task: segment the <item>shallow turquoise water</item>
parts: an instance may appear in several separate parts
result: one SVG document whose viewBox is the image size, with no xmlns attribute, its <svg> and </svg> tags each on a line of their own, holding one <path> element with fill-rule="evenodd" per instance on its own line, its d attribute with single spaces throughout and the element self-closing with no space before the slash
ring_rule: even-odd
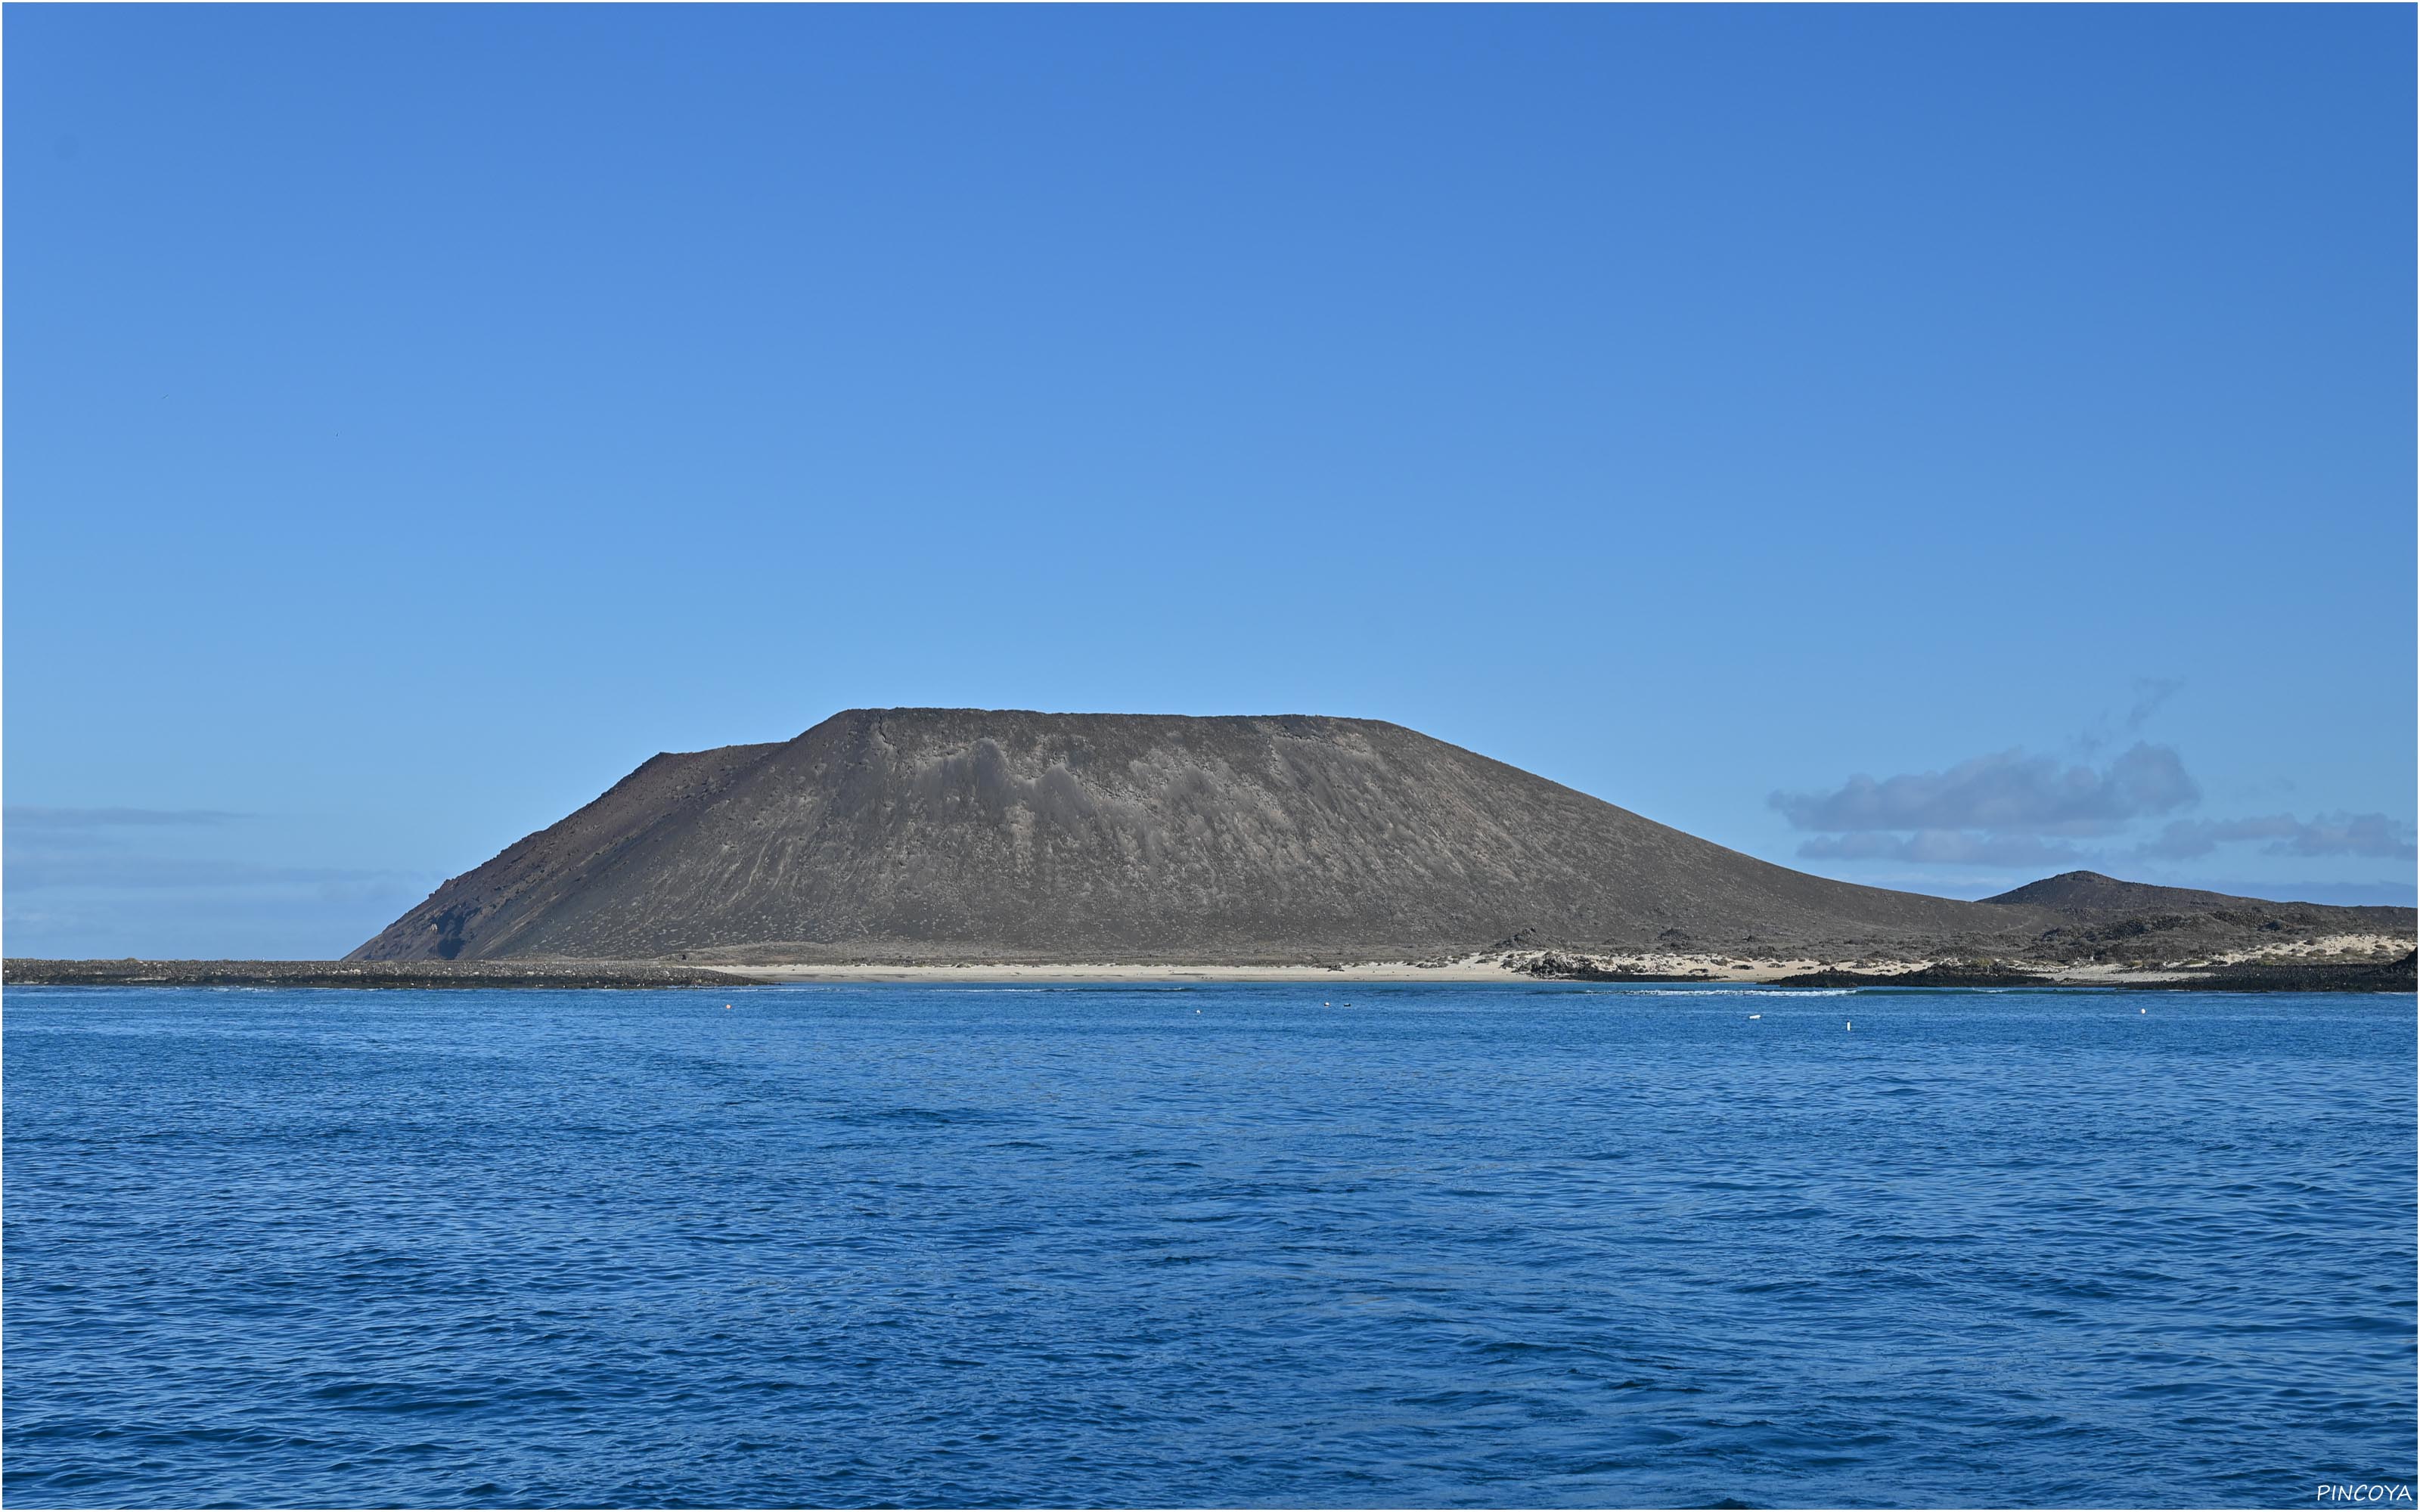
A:
<svg viewBox="0 0 2420 1512">
<path fill-rule="evenodd" d="M 1730 990 L 1336 986 L 385 993 L 11 989 L 5 999 L 5 1490 L 17 1505 L 300 1504 L 2311 1504 L 2319 1484 L 2414 1478 L 2414 1014 L 2411 998 L 1998 993 L 1745 994 Z"/>
</svg>

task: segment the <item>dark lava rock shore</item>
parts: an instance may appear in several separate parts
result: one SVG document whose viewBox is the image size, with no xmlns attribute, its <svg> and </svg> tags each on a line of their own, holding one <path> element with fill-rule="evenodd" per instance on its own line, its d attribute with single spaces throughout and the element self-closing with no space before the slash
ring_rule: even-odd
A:
<svg viewBox="0 0 2420 1512">
<path fill-rule="evenodd" d="M 1654 972 L 1608 967 L 1588 958 L 1548 951 L 1514 968 L 1525 974 L 1544 980 L 1603 982 L 1679 983 L 1714 980 L 1707 972 Z"/>
<path fill-rule="evenodd" d="M 2200 970 L 2185 980 L 2119 983 L 2129 990 L 2180 990 L 2242 992 L 2349 992 L 2413 994 L 2420 991 L 2420 970 L 2414 967 L 2420 952 L 2412 952 L 2397 961 L 2369 964 L 2308 963 L 2248 964 Z"/>
<path fill-rule="evenodd" d="M 2130 991 L 2297 993 L 2420 993 L 2420 980 L 2415 980 L 2415 951 L 2394 963 L 2293 962 L 2183 969 L 2176 974 L 2140 979 L 2073 980 L 2040 972 L 1947 962 L 1897 974 L 1833 970 L 1807 972 L 1754 983 L 1757 987 L 1823 989 L 1854 988 L 1909 989 L 2088 986 Z M 1606 968 L 1585 959 L 1548 953 L 1520 968 L 1528 974 L 1551 980 L 1699 983 L 1710 980 L 1705 973 L 1649 973 Z"/>
<path fill-rule="evenodd" d="M 2038 973 L 1945 963 L 1898 974 L 1823 970 L 1735 985 L 1809 988 L 1871 987 L 1913 988 L 2056 986 L 2055 978 Z M 1605 967 L 1588 959 L 1548 952 L 1518 969 L 1544 980 L 1606 982 L 1702 982 L 1715 980 L 1707 973 L 1645 972 Z"/>
<path fill-rule="evenodd" d="M 1827 988 L 1854 987 L 1932 988 L 2029 987 L 2056 985 L 2055 978 L 2035 972 L 1945 963 L 1898 974 L 1863 973 L 1839 970 L 1816 971 L 1776 979 L 1764 985 L 1778 987 Z"/>
<path fill-rule="evenodd" d="M 190 961 L 11 959 L 0 964 L 0 982 L 13 986 L 243 986 L 305 988 L 488 988 L 620 989 L 679 986 L 754 986 L 752 979 L 706 969 L 648 963 L 528 960 L 454 962 Z"/>
</svg>

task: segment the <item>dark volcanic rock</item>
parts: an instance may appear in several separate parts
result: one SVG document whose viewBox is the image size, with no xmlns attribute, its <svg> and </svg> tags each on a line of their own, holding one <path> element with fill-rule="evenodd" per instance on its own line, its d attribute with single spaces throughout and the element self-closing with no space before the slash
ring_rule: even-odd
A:
<svg viewBox="0 0 2420 1512">
<path fill-rule="evenodd" d="M 2095 872 L 2076 871 L 2053 876 L 1984 900 L 1993 905 L 2040 907 L 2074 915 L 2118 915 L 2217 909 L 2242 905 L 2252 901 L 2211 892 L 2121 881 Z"/>
<path fill-rule="evenodd" d="M 1591 981 L 1659 982 L 1706 980 L 1712 974 L 1702 971 L 1687 973 L 1640 971 L 1604 966 L 1588 958 L 1566 955 L 1549 951 L 1517 968 L 1525 974 L 1547 980 Z"/>
<path fill-rule="evenodd" d="M 2173 981 L 2124 983 L 2129 988 L 2241 992 L 2364 992 L 2413 994 L 2420 991 L 2420 955 L 2408 953 L 2398 961 L 2366 964 L 2296 962 L 2269 964 L 2246 964 L 2198 971 L 2186 979 Z"/>
<path fill-rule="evenodd" d="M 517 961 L 508 963 L 465 962 L 163 961 L 10 959 L 0 964 L 0 978 L 7 985 L 143 986 L 233 986 L 377 988 L 633 988 L 691 985 L 752 986 L 752 979 L 704 969 L 645 963 Z"/>
<path fill-rule="evenodd" d="M 2153 965 L 2341 935 L 2412 936 L 2420 915 L 2411 908 L 2377 906 L 2346 907 L 2295 902 L 2284 903 L 2121 881 L 2092 872 L 2063 873 L 1984 901 L 1990 905 L 2022 910 L 2031 917 L 2049 909 L 2059 922 L 2032 940 L 2019 954 L 2044 960 Z"/>
<path fill-rule="evenodd" d="M 1971 965 L 1951 962 L 1893 975 L 1834 970 L 1805 973 L 1775 980 L 1766 985 L 1780 987 L 1824 988 L 1855 987 L 1908 988 L 2044 986 L 2051 984 L 2051 979 L 2040 974 L 1991 966 Z"/>
<path fill-rule="evenodd" d="M 475 959 L 534 955 L 635 959 L 690 951 L 728 959 L 827 959 L 837 949 L 871 958 L 1121 960 L 1414 959 L 1513 938 L 1571 944 L 1612 940 L 1908 941 L 2040 932 L 2058 922 L 2050 912 L 1937 899 L 1818 879 L 1725 849 L 1517 769 L 1388 723 L 1312 717 L 1193 717 L 907 709 L 845 712 L 786 743 L 656 756 L 591 805 L 450 883 L 353 954 L 363 960 Z"/>
<path fill-rule="evenodd" d="M 2049 910 L 2080 919 L 2158 918 L 2157 928 L 2180 927 L 2196 917 L 2215 916 L 2239 925 L 2274 930 L 2319 929 L 2339 933 L 2411 933 L 2420 914 L 2410 907 L 2330 905 L 2297 902 L 2277 902 L 2118 880 L 2100 873 L 2080 870 L 2055 876 L 1983 900 L 1991 905 Z"/>
</svg>

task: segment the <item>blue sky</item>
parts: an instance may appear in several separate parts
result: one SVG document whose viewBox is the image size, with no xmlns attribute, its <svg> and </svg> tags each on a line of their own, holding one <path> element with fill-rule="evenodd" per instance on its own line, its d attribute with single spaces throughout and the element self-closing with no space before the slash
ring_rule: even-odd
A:
<svg viewBox="0 0 2420 1512">
<path fill-rule="evenodd" d="M 323 955 L 349 949 L 435 885 L 590 798 L 652 752 L 785 737 L 858 704 L 1349 714 L 1404 722 L 1761 856 L 1857 880 L 1974 896 L 2078 864 L 2159 881 L 2352 901 L 2412 901 L 2414 770 L 2412 11 L 2396 7 L 1443 8 L 12 8 L 6 12 L 6 942 L 10 954 Z"/>
</svg>

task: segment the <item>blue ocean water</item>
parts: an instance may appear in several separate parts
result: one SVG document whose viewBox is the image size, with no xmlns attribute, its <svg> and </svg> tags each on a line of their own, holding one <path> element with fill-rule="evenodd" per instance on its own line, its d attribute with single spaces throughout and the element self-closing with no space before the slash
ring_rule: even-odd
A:
<svg viewBox="0 0 2420 1512">
<path fill-rule="evenodd" d="M 1740 991 L 1340 984 L 1157 989 L 845 987 L 628 993 L 9 990 L 5 1004 L 5 1493 L 13 1505 L 400 1504 L 1485 1505 L 1646 1504 L 2310 1505 L 2320 1483 L 2412 1483 L 2415 1468 L 2415 1016 L 2409 997 Z"/>
</svg>

